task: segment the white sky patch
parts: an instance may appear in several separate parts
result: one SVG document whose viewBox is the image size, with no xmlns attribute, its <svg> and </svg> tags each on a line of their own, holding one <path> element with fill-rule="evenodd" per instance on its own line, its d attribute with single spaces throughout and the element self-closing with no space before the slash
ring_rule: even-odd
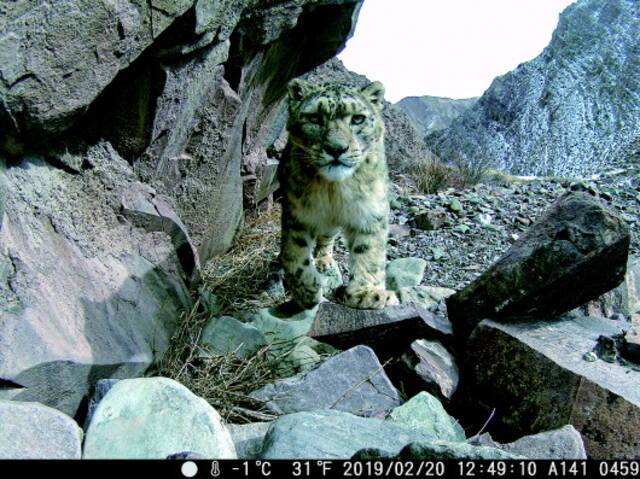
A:
<svg viewBox="0 0 640 479">
<path fill-rule="evenodd" d="M 396 102 L 404 97 L 428 95 L 455 98 L 464 98 L 481 95 L 489 86 L 494 78 L 539 55 L 548 43 L 557 24 L 559 14 L 574 0 L 365 0 L 354 35 L 343 52 L 339 56 L 347 68 L 384 83 L 387 101 Z"/>
</svg>

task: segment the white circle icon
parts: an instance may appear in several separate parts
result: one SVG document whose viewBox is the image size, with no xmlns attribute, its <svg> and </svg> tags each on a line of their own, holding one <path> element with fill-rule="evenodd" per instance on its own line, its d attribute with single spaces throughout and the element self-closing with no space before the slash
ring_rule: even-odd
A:
<svg viewBox="0 0 640 479">
<path fill-rule="evenodd" d="M 181 467 L 181 471 L 184 477 L 191 478 L 193 477 L 197 474 L 198 470 L 197 464 L 191 461 L 186 461 L 188 462 L 183 463 Z"/>
</svg>

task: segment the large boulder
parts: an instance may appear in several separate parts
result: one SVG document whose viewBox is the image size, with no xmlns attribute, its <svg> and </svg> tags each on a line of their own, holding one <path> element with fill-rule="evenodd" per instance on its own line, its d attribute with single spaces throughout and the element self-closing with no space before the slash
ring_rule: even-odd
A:
<svg viewBox="0 0 640 479">
<path fill-rule="evenodd" d="M 596 198 L 584 192 L 570 192 L 561 198 L 486 272 L 465 288 L 447 299 L 447 310 L 454 327 L 464 335 L 468 334 L 479 321 L 486 318 L 499 320 L 525 317 L 550 318 L 566 312 L 614 288 L 624 280 L 630 239 L 628 226 Z"/>
<path fill-rule="evenodd" d="M 371 347 L 380 358 L 387 358 L 395 354 L 405 352 L 414 340 L 422 338 L 433 338 L 451 341 L 452 333 L 451 323 L 443 316 L 433 313 L 420 304 L 413 304 L 394 306 L 389 306 L 380 310 L 360 310 L 333 303 L 321 303 L 312 326 L 308 334 L 313 338 L 341 349 L 345 349 L 361 344 Z"/>
<path fill-rule="evenodd" d="M 531 459 L 573 460 L 580 459 L 587 459 L 587 455 L 585 449 L 583 440 L 579 432 L 572 425 L 566 425 L 558 429 L 543 432 L 523 437 L 511 443 L 505 444 L 501 444 L 494 441 L 489 434 L 485 433 L 478 437 L 474 442 L 474 444 L 492 447 Z"/>
<path fill-rule="evenodd" d="M 364 418 L 340 411 L 332 410 L 302 412 L 283 416 L 273 422 L 266 435 L 260 458 L 269 459 L 347 459 L 363 448 L 376 448 L 395 453 L 407 444 L 414 441 L 435 441 L 439 438 L 411 428 L 388 421 L 371 418 Z"/>
<path fill-rule="evenodd" d="M 195 395 L 179 383 L 166 378 L 157 377 L 121 380 L 113 386 L 99 404 L 88 428 L 84 445 L 83 457 L 89 459 L 163 459 L 172 454 L 183 451 L 192 451 L 210 459 L 237 459 L 233 441 L 220 416 L 205 400 Z"/>
<path fill-rule="evenodd" d="M 130 191 L 145 191 L 135 177 L 130 166 L 106 143 L 99 143 L 82 153 L 66 155 L 80 160 L 69 163 L 84 163 L 87 169 L 80 175 L 54 167 L 35 156 L 26 158 L 6 171 L 5 211 L 0 234 L 0 377 L 12 384 L 0 390 L 0 397 L 41 402 L 73 416 L 96 380 L 110 377 L 121 378 L 141 375 L 152 364 L 158 360 L 166 349 L 180 312 L 191 307 L 191 300 L 186 287 L 186 277 L 170 235 L 157 226 L 159 230 L 134 227 L 121 216 L 122 201 Z M 153 192 L 146 191 L 145 195 L 152 199 Z"/>
<path fill-rule="evenodd" d="M 32 403 L 0 400 L 0 459 L 79 459 L 81 455 L 82 431 L 70 417 L 56 410 L 37 403 Z"/>
<path fill-rule="evenodd" d="M 598 360 L 602 338 L 620 337 L 627 322 L 589 317 L 548 321 L 543 320 L 513 324 L 484 320 L 474 331 L 466 348 L 466 366 L 468 374 L 461 396 L 468 399 L 469 413 L 476 417 L 487 417 L 495 407 L 495 415 L 489 427 L 495 438 L 502 442 L 518 439 L 519 436 L 547 431 L 571 424 L 581 433 L 589 456 L 596 458 L 632 458 L 640 455 L 640 442 L 637 432 L 640 428 L 640 378 L 632 369 L 607 354 Z M 476 411 L 476 404 L 483 404 L 486 410 Z"/>
<path fill-rule="evenodd" d="M 562 14 L 550 43 L 538 57 L 497 78 L 474 106 L 453 121 L 450 127 L 426 136 L 427 143 L 443 160 L 467 163 L 477 166 L 492 166 L 518 174 L 576 176 L 600 172 L 604 166 L 631 159 L 637 148 L 640 120 L 640 62 L 637 52 L 640 47 L 640 3 L 628 0 L 580 0 L 570 5 Z"/>
<path fill-rule="evenodd" d="M 389 410 L 401 404 L 400 394 L 389 380 L 375 354 L 369 347 L 358 346 L 328 359 L 315 369 L 307 373 L 282 380 L 259 389 L 251 394 L 253 398 L 264 401 L 267 409 L 278 415 L 322 409 L 334 409 L 364 416 L 383 416 Z"/>
</svg>

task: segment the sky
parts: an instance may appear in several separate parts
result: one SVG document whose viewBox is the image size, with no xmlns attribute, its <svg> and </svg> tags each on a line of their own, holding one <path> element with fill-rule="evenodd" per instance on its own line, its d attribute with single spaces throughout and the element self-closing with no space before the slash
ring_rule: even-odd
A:
<svg viewBox="0 0 640 479">
<path fill-rule="evenodd" d="M 339 57 L 349 69 L 367 76 L 372 80 L 382 81 L 386 89 L 386 99 L 394 103 L 407 96 L 427 95 L 460 98 L 479 96 L 488 88 L 494 78 L 539 55 L 550 40 L 560 13 L 574 0 L 365 0 L 354 34 Z"/>
</svg>

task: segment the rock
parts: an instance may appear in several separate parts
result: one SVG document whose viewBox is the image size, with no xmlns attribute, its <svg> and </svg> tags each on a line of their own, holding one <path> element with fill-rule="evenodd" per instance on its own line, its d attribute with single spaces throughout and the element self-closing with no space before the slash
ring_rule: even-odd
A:
<svg viewBox="0 0 640 479">
<path fill-rule="evenodd" d="M 206 402 L 175 381 L 160 377 L 122 380 L 115 384 L 99 404 L 87 431 L 83 455 L 87 459 L 163 459 L 177 451 L 193 451 L 212 459 L 237 459 L 233 442 L 218 413 Z"/>
<path fill-rule="evenodd" d="M 182 452 L 171 454 L 166 457 L 167 460 L 205 460 L 209 458 L 199 453 L 190 451 L 182 451 Z"/>
<path fill-rule="evenodd" d="M 0 398 L 40 402 L 74 416 L 96 381 L 103 378 L 122 378 L 140 376 L 163 356 L 181 311 L 190 309 L 192 302 L 186 285 L 187 277 L 170 236 L 165 231 L 148 231 L 122 219 L 121 199 L 132 191 L 152 193 L 138 182 L 129 164 L 118 155 L 109 143 L 103 142 L 75 154 L 87 167 L 82 174 L 74 174 L 46 163 L 38 155 L 25 158 L 6 170 L 5 212 L 0 235 L 0 378 L 12 382 L 16 387 L 0 388 Z"/>
<path fill-rule="evenodd" d="M 85 431 L 87 430 L 99 403 L 113 386 L 120 380 L 118 379 L 102 379 L 97 381 L 94 387 L 93 393 L 90 397 L 87 408 L 87 412 L 84 420 L 83 429 Z"/>
<path fill-rule="evenodd" d="M 324 361 L 320 366 L 308 373 L 285 379 L 266 386 L 250 394 L 254 398 L 265 401 L 265 407 L 270 411 L 279 415 L 322 409 L 332 409 L 344 411 L 363 416 L 382 416 L 389 410 L 401 404 L 399 393 L 389 380 L 375 354 L 369 347 L 357 346 Z"/>
<path fill-rule="evenodd" d="M 82 431 L 70 417 L 52 408 L 36 403 L 0 400 L 0 459 L 81 459 Z"/>
<path fill-rule="evenodd" d="M 584 176 L 597 173 L 619 161 L 632 160 L 640 115 L 640 85 L 637 79 L 640 74 L 640 62 L 627 60 L 640 46 L 640 4 L 626 0 L 584 0 L 570 5 L 562 13 L 550 43 L 538 57 L 497 78 L 475 104 L 452 122 L 450 127 L 426 136 L 427 145 L 446 162 L 470 164 L 472 168 L 491 167 L 522 175 Z"/>
<path fill-rule="evenodd" d="M 454 358 L 440 342 L 419 339 L 411 344 L 410 350 L 401 356 L 401 362 L 404 367 L 403 374 L 398 375 L 405 380 L 405 389 L 411 384 L 411 390 L 425 390 L 445 400 L 450 400 L 457 388 L 459 380 L 459 372 Z"/>
<path fill-rule="evenodd" d="M 447 206 L 450 211 L 460 216 L 463 212 L 463 207 L 460 201 L 456 198 L 452 198 L 448 203 Z"/>
<path fill-rule="evenodd" d="M 459 459 L 476 460 L 498 460 L 519 459 L 523 458 L 495 448 L 482 446 L 474 446 L 463 442 L 457 443 L 433 442 L 416 442 L 408 445 L 396 454 L 380 449 L 367 449 L 359 451 L 351 459 L 361 461 L 385 459 L 408 461 L 433 460 Z"/>
<path fill-rule="evenodd" d="M 452 332 L 450 324 L 446 318 L 427 311 L 425 308 L 414 305 L 389 306 L 381 310 L 359 310 L 332 303 L 321 303 L 319 307 L 315 320 L 308 334 L 313 338 L 341 349 L 346 349 L 360 344 L 370 346 L 380 358 L 386 358 L 394 354 L 406 351 L 413 340 L 423 338 L 435 338 L 450 341 Z"/>
<path fill-rule="evenodd" d="M 428 308 L 438 303 L 455 293 L 455 290 L 447 288 L 424 286 L 401 287 L 397 292 L 399 300 L 402 305 L 408 305 L 412 304 L 427 308 Z"/>
<path fill-rule="evenodd" d="M 623 352 L 625 357 L 635 362 L 640 364 L 640 314 L 637 313 L 632 316 L 632 323 L 624 338 L 624 347 Z"/>
<path fill-rule="evenodd" d="M 399 101 L 396 106 L 402 109 L 410 119 L 412 124 L 422 136 L 426 136 L 427 134 L 447 128 L 454 119 L 473 106 L 476 102 L 478 98 L 458 99 L 454 99 L 430 96 L 422 96 L 418 97 L 406 97 Z"/>
<path fill-rule="evenodd" d="M 624 279 L 630 238 L 628 228 L 621 219 L 604 207 L 598 200 L 587 194 L 579 192 L 572 192 L 562 197 L 487 271 L 467 287 L 447 299 L 447 310 L 454 327 L 464 335 L 468 335 L 475 325 L 484 318 L 500 320 L 517 317 L 550 318 L 568 311 L 594 298 L 615 287 Z"/>
<path fill-rule="evenodd" d="M 159 1 L 152 4 L 128 1 L 114 3 L 88 0 L 62 0 L 47 4 L 9 4 L 2 7 L 0 47 L 1 56 L 0 65 L 0 99 L 3 106 L 0 112 L 0 131 L 11 137 L 28 132 L 31 136 L 58 133 L 67 127 L 82 114 L 104 88 L 167 28 L 170 24 L 193 4 L 193 0 Z M 10 141 L 0 137 L 0 145 Z"/>
<path fill-rule="evenodd" d="M 582 317 L 558 320 L 508 324 L 485 320 L 474 331 L 466 347 L 469 381 L 461 392 L 461 397 L 469 398 L 469 406 L 480 403 L 486 406 L 487 411 L 469 413 L 477 417 L 486 417 L 494 407 L 497 412 L 490 427 L 494 436 L 502 442 L 517 439 L 517 435 L 538 433 L 571 424 L 583 435 L 588 456 L 595 458 L 624 458 L 637 457 L 640 447 L 635 431 L 640 427 L 640 378 L 629 368 L 617 362 L 613 364 L 604 361 L 586 362 L 582 356 L 596 347 L 599 338 L 619 335 L 622 329 L 620 322 L 599 318 Z"/>
<path fill-rule="evenodd" d="M 389 415 L 387 420 L 399 424 L 418 430 L 443 441 L 456 442 L 460 442 L 465 440 L 465 433 L 462 427 L 450 416 L 447 413 L 440 402 L 433 396 L 426 392 L 421 392 L 402 405 L 394 409 Z"/>
<path fill-rule="evenodd" d="M 587 459 L 587 456 L 582 438 L 579 432 L 571 425 L 566 425 L 561 428 L 551 431 L 542 432 L 534 435 L 526 436 L 508 444 L 497 444 L 495 447 L 513 454 L 531 459 L 547 459 L 551 460 L 564 459 Z"/>
<path fill-rule="evenodd" d="M 238 358 L 249 358 L 261 348 L 267 345 L 267 341 L 264 334 L 254 326 L 250 324 L 243 323 L 232 317 L 225 316 L 210 319 L 205 325 L 200 336 L 199 344 L 201 349 L 200 355 L 205 357 L 211 354 L 225 355 L 233 352 Z"/>
<path fill-rule="evenodd" d="M 395 453 L 409 442 L 421 440 L 428 441 L 436 439 L 421 432 L 380 419 L 364 418 L 340 411 L 332 410 L 303 412 L 282 416 L 273 422 L 266 435 L 260 458 L 265 459 L 347 459 L 363 448 L 378 448 Z"/>
<path fill-rule="evenodd" d="M 321 355 L 334 353 L 335 349 L 328 345 L 323 344 L 307 336 L 317 311 L 317 307 L 307 310 L 302 310 L 290 301 L 274 308 L 264 308 L 244 316 L 247 328 L 254 328 L 262 334 L 269 347 L 269 352 L 281 356 L 278 365 L 278 375 L 285 377 L 313 369 L 321 360 Z"/>
<path fill-rule="evenodd" d="M 230 424 L 227 426 L 229 430 L 235 446 L 237 453 L 239 459 L 256 459 L 260 454 L 266 434 L 270 426 L 270 422 L 259 422 L 257 423 L 252 423 L 239 425 L 235 424 Z"/>
<path fill-rule="evenodd" d="M 426 260 L 419 258 L 399 258 L 388 263 L 386 269 L 386 283 L 388 289 L 396 291 L 404 287 L 418 286 L 422 280 L 426 264 Z"/>
<path fill-rule="evenodd" d="M 414 222 L 417 228 L 426 231 L 431 231 L 441 229 L 445 222 L 445 218 L 441 215 L 435 213 L 429 212 L 424 212 L 426 213 L 421 213 L 414 216 Z"/>
</svg>

